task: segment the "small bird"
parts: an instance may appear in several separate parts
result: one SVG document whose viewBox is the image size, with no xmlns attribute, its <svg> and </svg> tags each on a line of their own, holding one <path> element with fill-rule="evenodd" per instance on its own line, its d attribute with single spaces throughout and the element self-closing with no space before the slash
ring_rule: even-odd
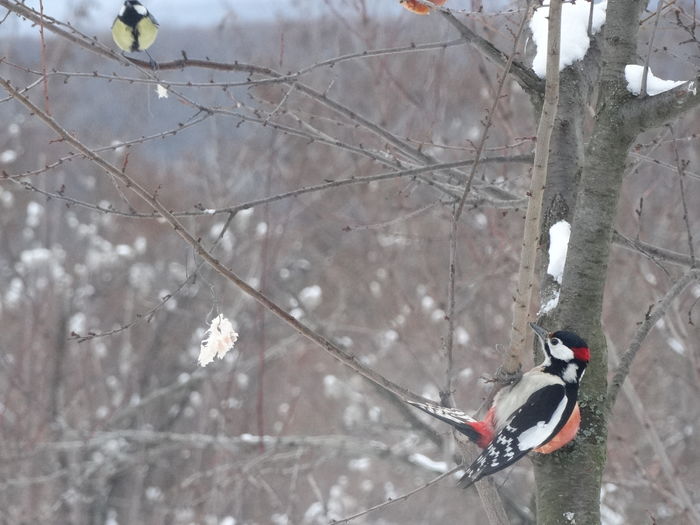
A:
<svg viewBox="0 0 700 525">
<path fill-rule="evenodd" d="M 146 7 L 141 4 L 138 0 L 126 0 L 120 10 L 118 15 L 114 21 L 111 29 L 114 42 L 124 51 L 132 52 L 143 51 L 147 54 L 150 60 L 151 67 L 155 69 L 156 63 L 147 50 L 154 42 L 156 38 L 159 26 L 156 20 Z"/>
<path fill-rule="evenodd" d="M 414 13 L 422 15 L 426 15 L 430 13 L 432 9 L 429 5 L 420 2 L 416 0 L 400 0 L 401 5 L 406 9 Z M 431 0 L 434 5 L 438 6 L 442 6 L 447 0 Z"/>
<path fill-rule="evenodd" d="M 467 469 L 459 484 L 465 488 L 482 478 L 501 470 L 514 463 L 532 450 L 541 453 L 552 453 L 574 439 L 580 424 L 580 411 L 577 403 L 578 387 L 590 358 L 590 352 L 587 344 L 581 337 L 570 331 L 549 332 L 534 323 L 529 323 L 541 342 L 545 357 L 543 363 L 528 371 L 515 383 L 500 390 L 483 420 L 479 421 L 460 410 L 437 405 L 409 401 L 410 404 L 447 423 L 476 443 L 484 450 Z"/>
</svg>

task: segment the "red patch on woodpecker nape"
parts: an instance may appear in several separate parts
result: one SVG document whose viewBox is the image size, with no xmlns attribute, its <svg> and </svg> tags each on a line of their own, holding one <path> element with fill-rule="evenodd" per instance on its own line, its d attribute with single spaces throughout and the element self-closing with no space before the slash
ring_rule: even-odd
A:
<svg viewBox="0 0 700 525">
<path fill-rule="evenodd" d="M 576 359 L 580 361 L 588 362 L 590 359 L 590 352 L 589 348 L 585 347 L 582 347 L 578 348 L 574 348 L 572 349 L 574 354 L 575 359 Z"/>
</svg>

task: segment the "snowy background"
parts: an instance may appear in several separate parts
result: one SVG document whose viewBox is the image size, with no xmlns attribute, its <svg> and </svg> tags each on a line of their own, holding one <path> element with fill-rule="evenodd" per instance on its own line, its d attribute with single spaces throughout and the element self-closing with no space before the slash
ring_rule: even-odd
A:
<svg viewBox="0 0 700 525">
<path fill-rule="evenodd" d="M 421 486 L 455 464 L 449 430 L 397 405 L 273 317 L 200 262 L 180 239 L 124 188 L 65 146 L 38 120 L 0 92 L 0 168 L 14 178 L 0 180 L 0 520 L 10 523 L 135 524 L 325 524 Z M 438 400 L 444 379 L 451 196 L 462 193 L 464 179 L 403 177 L 335 187 L 261 205 L 256 200 L 341 179 L 375 175 L 415 163 L 358 120 L 361 116 L 414 149 L 444 162 L 473 158 L 486 109 L 493 101 L 500 70 L 469 46 L 459 45 L 457 32 L 438 15 L 412 16 L 394 1 L 328 0 L 211 1 L 153 0 L 147 3 L 162 25 L 151 52 L 157 60 L 174 60 L 185 50 L 189 57 L 254 64 L 286 73 L 351 53 L 398 47 L 404 51 L 315 68 L 302 81 L 350 111 L 343 113 L 280 84 L 248 86 L 249 74 L 196 69 L 155 71 L 158 81 L 180 90 L 194 105 L 174 96 L 162 99 L 139 71 L 50 36 L 46 51 L 49 109 L 61 124 L 158 195 L 222 261 L 296 317 L 352 352 L 361 362 L 422 395 Z M 476 412 L 488 391 L 481 378 L 495 373 L 507 338 L 520 245 L 522 204 L 496 209 L 470 200 L 460 225 L 454 328 L 456 403 Z M 634 365 L 632 379 L 682 481 L 698 494 L 697 422 L 700 417 L 697 358 L 699 286 L 694 286 L 656 327 Z M 688 252 L 676 160 L 684 161 L 692 231 L 698 231 L 700 165 L 698 124 L 691 114 L 669 128 L 643 135 L 630 154 L 617 225 L 618 231 L 677 252 Z M 679 523 L 680 509 L 639 422 L 622 397 L 612 428 L 602 501 L 605 525 Z M 669 265 L 617 247 L 611 257 L 604 323 L 612 348 L 622 352 L 647 309 L 669 286 Z M 450 479 L 353 523 L 485 523 L 476 493 L 458 491 Z M 18 86 L 32 85 L 31 99 L 44 108 L 37 28 L 10 15 L 0 27 L 1 74 Z M 530 156 L 538 122 L 527 95 L 509 81 L 486 150 L 486 156 Z M 688 38 L 671 11 L 663 16 L 650 66 L 658 78 L 688 79 L 698 70 L 696 44 L 673 45 Z M 113 48 L 108 29 L 121 2 L 45 1 L 47 13 L 69 22 Z M 532 161 L 483 163 L 473 180 L 491 196 L 525 195 Z M 532 465 L 526 459 L 496 478 L 515 523 L 531 523 Z M 522 11 L 477 14 L 479 3 L 454 2 L 473 29 L 508 50 Z M 239 336 L 232 351 L 201 368 L 196 361 L 211 322 L 222 314 Z M 554 226 L 550 279 L 558 287 L 568 227 Z M 528 64 L 536 54 L 531 40 L 522 55 Z M 640 49 L 645 49 L 652 27 L 643 25 Z M 413 44 L 444 43 L 417 53 Z M 557 293 L 543 300 L 541 307 L 556 305 Z M 227 208 L 245 206 L 229 220 Z"/>
</svg>

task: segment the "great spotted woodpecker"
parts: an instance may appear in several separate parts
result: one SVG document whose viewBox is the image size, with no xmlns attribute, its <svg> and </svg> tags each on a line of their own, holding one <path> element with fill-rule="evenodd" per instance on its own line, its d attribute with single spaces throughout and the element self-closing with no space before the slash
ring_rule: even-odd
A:
<svg viewBox="0 0 700 525">
<path fill-rule="evenodd" d="M 410 404 L 449 424 L 485 449 L 468 468 L 460 481 L 460 485 L 465 488 L 482 478 L 511 465 L 532 450 L 541 453 L 550 453 L 562 447 L 575 437 L 580 423 L 580 413 L 577 401 L 578 387 L 590 357 L 590 352 L 587 343 L 576 334 L 568 331 L 548 332 L 534 323 L 529 323 L 541 342 L 545 358 L 542 363 L 523 374 L 519 381 L 500 390 L 483 420 L 479 421 L 457 409 L 409 401 Z"/>
</svg>

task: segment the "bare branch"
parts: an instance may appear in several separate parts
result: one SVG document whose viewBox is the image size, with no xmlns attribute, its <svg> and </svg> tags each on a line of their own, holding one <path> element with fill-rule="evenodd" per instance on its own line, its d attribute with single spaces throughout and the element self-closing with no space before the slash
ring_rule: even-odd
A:
<svg viewBox="0 0 700 525">
<path fill-rule="evenodd" d="M 687 165 L 687 161 L 682 161 L 680 158 L 673 128 L 671 127 L 673 138 L 672 144 L 676 163 L 677 170 L 679 177 L 680 194 L 683 211 L 683 219 L 686 229 L 688 240 L 688 249 L 691 261 L 691 266 L 695 267 L 697 262 L 695 256 L 694 243 L 688 210 L 684 180 L 685 178 L 685 169 Z"/>
<path fill-rule="evenodd" d="M 470 192 L 480 158 L 485 146 L 491 126 L 493 125 L 493 118 L 501 98 L 509 71 L 513 64 L 514 59 L 529 16 L 529 8 L 524 14 L 520 22 L 511 53 L 508 58 L 504 66 L 504 70 L 501 75 L 491 107 L 487 114 L 480 139 L 476 149 L 475 159 L 466 182 L 461 199 L 457 208 L 454 213 L 454 222 L 458 222 L 463 211 L 466 199 Z"/>
<path fill-rule="evenodd" d="M 158 198 L 135 180 L 101 157 L 94 153 L 37 106 L 17 91 L 7 80 L 0 78 L 0 85 L 26 107 L 36 115 L 68 144 L 77 149 L 88 159 L 121 182 L 151 207 L 168 222 L 179 236 L 216 271 L 246 294 L 257 301 L 299 333 L 318 345 L 339 361 L 364 377 L 391 392 L 399 398 L 424 402 L 428 400 L 396 384 L 362 363 L 353 355 L 344 350 L 312 329 L 300 322 L 268 297 L 257 290 L 224 265 L 207 250 L 161 202 Z"/>
<path fill-rule="evenodd" d="M 463 466 L 458 465 L 423 485 L 404 494 L 395 498 L 391 498 L 381 503 L 355 514 L 339 520 L 332 520 L 331 524 L 336 525 L 344 523 L 348 523 L 353 520 L 374 511 L 399 501 L 404 501 L 413 495 L 433 485 L 461 469 Z"/>
<path fill-rule="evenodd" d="M 452 385 L 453 377 L 454 373 L 453 368 L 453 347 L 454 331 L 455 297 L 456 258 L 458 225 L 457 207 L 453 207 L 453 211 L 449 239 L 449 256 L 447 302 L 447 331 L 444 345 L 446 370 L 445 375 L 445 385 L 440 393 L 441 403 L 445 406 L 453 406 Z"/>
<path fill-rule="evenodd" d="M 664 315 L 671 304 L 690 283 L 696 280 L 700 279 L 700 269 L 690 269 L 680 278 L 675 282 L 662 298 L 645 317 L 644 321 L 640 324 L 627 350 L 620 359 L 620 363 L 615 372 L 607 392 L 607 406 L 609 412 L 614 406 L 618 393 L 628 374 L 633 361 L 644 340 L 659 319 Z"/>
<path fill-rule="evenodd" d="M 647 52 L 645 59 L 642 76 L 640 96 L 644 98 L 647 94 L 647 83 L 649 68 L 649 62 L 652 54 L 653 44 L 658 29 L 658 25 L 665 2 L 661 0 L 657 3 L 657 8 L 652 33 L 649 39 Z M 591 2 L 591 10 L 593 7 L 593 2 Z"/>
<path fill-rule="evenodd" d="M 510 72 L 521 87 L 530 94 L 535 94 L 541 96 L 544 91 L 544 84 L 543 80 L 536 76 L 532 70 L 519 61 L 513 59 L 512 54 L 509 56 L 497 48 L 490 42 L 477 34 L 455 17 L 452 13 L 443 11 L 441 14 L 445 19 L 457 29 L 465 40 L 476 47 L 483 54 L 492 61 L 503 68 L 504 73 Z"/>
<path fill-rule="evenodd" d="M 700 77 L 688 81 L 672 89 L 656 95 L 647 97 L 633 97 L 622 105 L 620 109 L 624 119 L 635 124 L 639 130 L 645 130 L 660 126 L 697 107 L 700 103 L 700 96 L 698 88 Z"/>
<path fill-rule="evenodd" d="M 637 239 L 632 239 L 625 236 L 617 231 L 613 231 L 613 242 L 619 246 L 638 252 L 655 259 L 674 264 L 684 266 L 692 266 L 693 262 L 690 256 L 662 248 L 652 245 Z"/>
<path fill-rule="evenodd" d="M 527 323 L 535 280 L 536 258 L 539 241 L 542 206 L 549 162 L 549 152 L 552 133 L 554 128 L 559 98 L 559 72 L 561 29 L 561 0 L 552 0 L 549 7 L 545 97 L 537 132 L 537 140 L 533 170 L 530 186 L 529 200 L 526 215 L 518 274 L 518 280 L 513 307 L 513 319 L 510 336 L 509 348 L 501 370 L 509 377 L 518 373 L 522 365 L 522 359 L 529 333 Z"/>
<path fill-rule="evenodd" d="M 648 439 L 654 451 L 654 455 L 659 461 L 663 472 L 673 490 L 674 495 L 678 498 L 680 503 L 696 525 L 700 525 L 700 515 L 688 490 L 677 474 L 672 462 L 667 452 L 667 448 L 661 439 L 645 408 L 642 400 L 636 390 L 632 381 L 628 378 L 622 387 L 625 397 L 630 404 L 632 411 L 640 424 L 644 434 Z M 613 365 L 618 365 L 618 356 L 612 343 L 608 337 L 608 350 Z"/>
</svg>

